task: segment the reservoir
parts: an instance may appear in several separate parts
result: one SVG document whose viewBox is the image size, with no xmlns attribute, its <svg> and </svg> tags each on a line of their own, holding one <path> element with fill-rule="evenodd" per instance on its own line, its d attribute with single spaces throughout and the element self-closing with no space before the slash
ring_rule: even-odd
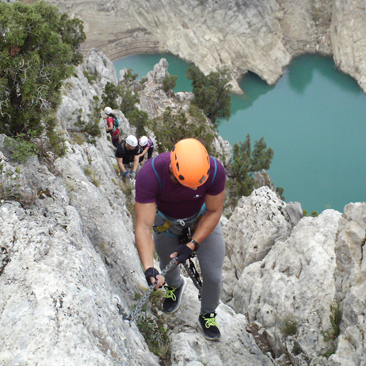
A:
<svg viewBox="0 0 366 366">
<path fill-rule="evenodd" d="M 219 134 L 232 145 L 245 140 L 247 134 L 251 135 L 252 144 L 263 136 L 268 146 L 274 150 L 274 156 L 269 173 L 275 186 L 284 188 L 285 202 L 296 201 L 301 203 L 303 210 L 321 212 L 328 207 L 342 212 L 345 205 L 351 202 L 361 202 L 366 200 L 365 180 L 366 176 L 366 97 L 354 79 L 337 70 L 332 59 L 315 55 L 306 55 L 295 58 L 275 86 L 269 86 L 253 73 L 246 74 L 239 83 L 245 95 L 233 95 L 230 121 L 221 121 L 219 128 Z M 191 82 L 184 77 L 189 64 L 170 54 L 156 54 L 154 55 L 135 55 L 114 61 L 118 76 L 120 70 L 124 68 L 131 69 L 141 77 L 145 76 L 162 57 L 166 58 L 169 64 L 169 74 L 178 76 L 176 91 L 192 91 Z"/>
</svg>

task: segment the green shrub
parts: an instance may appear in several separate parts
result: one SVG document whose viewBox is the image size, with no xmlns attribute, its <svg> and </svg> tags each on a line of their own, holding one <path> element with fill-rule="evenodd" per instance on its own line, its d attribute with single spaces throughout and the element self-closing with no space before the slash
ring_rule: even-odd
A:
<svg viewBox="0 0 366 366">
<path fill-rule="evenodd" d="M 335 353 L 336 349 L 336 343 L 337 339 L 340 334 L 340 325 L 342 318 L 342 314 L 339 302 L 334 302 L 330 306 L 330 316 L 329 314 L 331 328 L 329 330 L 323 331 L 323 338 L 325 342 L 329 342 L 329 346 L 328 350 L 324 353 L 324 357 L 328 358 Z"/>
<path fill-rule="evenodd" d="M 317 211 L 312 211 L 310 215 L 308 215 L 308 211 L 305 209 L 303 209 L 303 214 L 304 218 L 306 216 L 310 217 L 308 216 L 313 217 L 317 217 L 318 215 Z"/>
<path fill-rule="evenodd" d="M 165 325 L 164 317 L 157 314 L 158 305 L 162 300 L 162 291 L 153 291 L 150 296 L 150 310 L 147 303 L 143 308 L 143 313 L 138 315 L 136 321 L 137 325 L 147 344 L 151 352 L 152 352 L 160 358 L 160 365 L 168 365 L 170 360 L 170 343 L 171 343 L 168 329 Z M 135 296 L 135 300 L 139 300 L 139 296 Z"/>
<path fill-rule="evenodd" d="M 40 154 L 42 158 L 50 159 L 49 148 L 56 157 L 65 153 L 64 141 L 60 132 L 55 131 L 56 123 L 55 115 L 61 100 L 61 90 L 62 82 L 73 74 L 75 65 L 79 64 L 82 60 L 82 55 L 78 51 L 80 45 L 85 39 L 82 21 L 76 18 L 71 19 L 65 14 L 60 14 L 57 7 L 49 5 L 42 1 L 38 1 L 31 6 L 20 2 L 8 3 L 0 2 L 0 20 L 1 28 L 7 31 L 0 34 L 0 132 L 19 141 L 18 146 L 15 150 L 27 155 Z M 51 141 L 45 142 L 46 138 Z"/>
<path fill-rule="evenodd" d="M 302 349 L 300 345 L 297 341 L 295 341 L 293 347 L 292 351 L 290 352 L 296 356 L 300 354 L 301 352 L 302 354 Z"/>
<path fill-rule="evenodd" d="M 96 75 L 92 75 L 85 70 L 83 72 L 84 75 L 87 79 L 90 84 L 93 85 L 94 81 L 98 78 L 97 77 Z"/>
<path fill-rule="evenodd" d="M 25 134 L 19 134 L 16 140 L 8 138 L 5 138 L 4 145 L 8 147 L 12 150 L 12 159 L 19 163 L 24 162 L 31 156 L 37 154 L 38 150 L 36 145 L 31 141 L 25 139 Z M 29 132 L 30 136 L 34 136 L 36 132 Z"/>
<path fill-rule="evenodd" d="M 137 79 L 138 77 L 138 73 L 133 73 L 133 69 L 128 69 L 126 74 L 124 76 L 125 79 L 128 80 L 133 81 Z"/>
<path fill-rule="evenodd" d="M 331 330 L 323 332 L 324 341 L 331 341 L 336 340 L 340 333 L 340 325 L 342 318 L 342 313 L 340 307 L 340 303 L 338 302 L 334 302 L 330 307 L 330 314 L 329 319 L 330 317 Z"/>
<path fill-rule="evenodd" d="M 184 138 L 195 138 L 201 141 L 206 148 L 209 154 L 214 156 L 216 152 L 213 145 L 213 142 L 217 132 L 209 126 L 202 114 L 198 114 L 193 118 L 188 119 L 185 113 L 181 110 L 177 113 L 173 113 L 173 110 L 169 107 L 167 107 L 163 115 L 163 119 L 159 120 L 155 119 L 149 122 L 149 129 L 153 130 L 157 139 L 158 151 L 159 153 L 171 150 L 175 143 Z"/>
<path fill-rule="evenodd" d="M 92 174 L 93 170 L 89 167 L 85 167 L 84 172 L 85 176 L 90 177 Z"/>
<path fill-rule="evenodd" d="M 253 174 L 255 171 L 259 171 L 263 169 L 269 169 L 274 153 L 272 149 L 267 147 L 263 137 L 254 143 L 254 149 L 252 150 L 250 134 L 248 134 L 245 141 L 234 145 L 233 154 L 233 158 L 229 174 L 230 178 L 228 180 L 228 192 L 229 200 L 235 205 L 241 196 L 249 196 L 255 188 L 255 180 Z M 284 190 L 280 186 L 275 191 L 282 196 Z"/>
<path fill-rule="evenodd" d="M 24 189 L 21 183 L 22 181 L 21 172 L 19 168 L 11 169 L 5 169 L 4 165 L 0 163 L 0 200 L 14 200 L 22 204 L 22 206 L 26 208 L 30 206 L 38 199 L 37 192 Z"/>
<path fill-rule="evenodd" d="M 280 332 L 286 336 L 293 336 L 297 334 L 298 330 L 297 322 L 295 320 L 292 315 L 287 315 L 282 319 L 280 321 Z"/>
<path fill-rule="evenodd" d="M 203 74 L 197 66 L 192 66 L 186 70 L 186 75 L 188 79 L 192 80 L 193 91 L 195 98 L 193 103 L 203 110 L 205 114 L 216 127 L 219 119 L 228 119 L 231 114 L 231 91 L 232 87 L 229 83 L 231 79 L 230 73 L 227 68 L 223 68 L 216 72 L 212 72 L 207 76 Z"/>
<path fill-rule="evenodd" d="M 168 75 L 164 78 L 163 83 L 163 90 L 167 93 L 169 94 L 172 93 L 176 85 L 176 82 L 178 78 L 178 76 L 174 75 Z"/>
</svg>

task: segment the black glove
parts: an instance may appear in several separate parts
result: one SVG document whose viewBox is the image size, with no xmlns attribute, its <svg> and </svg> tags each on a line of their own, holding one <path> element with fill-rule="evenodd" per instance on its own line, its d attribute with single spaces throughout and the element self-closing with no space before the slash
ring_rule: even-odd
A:
<svg viewBox="0 0 366 366">
<path fill-rule="evenodd" d="M 149 278 L 153 277 L 157 282 L 157 275 L 159 275 L 159 272 L 153 267 L 149 267 L 145 272 L 145 277 L 149 286 L 152 284 L 151 279 Z"/>
<path fill-rule="evenodd" d="M 181 245 L 177 251 L 177 253 L 178 253 L 176 258 L 179 264 L 180 263 L 185 263 L 187 259 L 189 259 L 191 256 L 193 251 L 186 245 Z"/>
</svg>

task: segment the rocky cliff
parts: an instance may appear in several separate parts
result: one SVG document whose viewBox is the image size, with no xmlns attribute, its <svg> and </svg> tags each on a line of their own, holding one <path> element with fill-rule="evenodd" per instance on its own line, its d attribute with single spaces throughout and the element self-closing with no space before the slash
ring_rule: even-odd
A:
<svg viewBox="0 0 366 366">
<path fill-rule="evenodd" d="M 229 67 L 235 80 L 239 80 L 242 75 L 249 71 L 254 72 L 270 84 L 275 83 L 281 76 L 286 66 L 291 62 L 292 58 L 304 53 L 317 53 L 333 56 L 336 65 L 344 72 L 355 78 L 363 90 L 366 91 L 366 24 L 364 20 L 366 15 L 366 8 L 364 0 L 234 0 L 217 1 L 213 0 L 97 0 L 82 1 L 58 0 L 47 0 L 48 3 L 55 4 L 64 12 L 84 20 L 87 40 L 84 46 L 87 53 L 92 47 L 97 47 L 113 60 L 130 54 L 169 52 L 197 65 L 206 73 L 223 66 Z M 234 91 L 241 92 L 238 84 L 234 81 Z"/>
<path fill-rule="evenodd" d="M 346 206 L 343 213 L 327 209 L 318 218 L 303 217 L 300 204 L 282 202 L 270 188 L 262 187 L 240 200 L 230 219 L 221 217 L 227 248 L 224 272 L 224 289 L 221 303 L 217 311 L 223 339 L 218 343 L 206 342 L 199 330 L 197 322 L 199 303 L 193 283 L 189 280 L 181 307 L 176 314 L 166 315 L 161 312 L 159 301 L 152 302 L 141 322 L 146 325 L 158 318 L 163 329 L 170 331 L 171 353 L 161 348 L 153 354 L 135 321 L 130 324 L 123 321 L 118 308 L 129 312 L 146 286 L 134 242 L 133 217 L 130 212 L 134 187 L 123 184 L 115 169 L 114 148 L 104 134 L 93 144 L 74 138 L 77 112 L 88 119 L 94 95 L 100 96 L 107 81 L 117 83 L 117 75 L 104 53 L 92 51 L 73 77 L 65 82 L 63 100 L 58 116 L 69 142 L 67 156 L 56 161 L 52 170 L 33 157 L 21 164 L 13 163 L 9 148 L 4 142 L 5 136 L 0 136 L 0 241 L 0 365 L 41 365 L 159 365 L 164 356 L 165 364 L 184 366 L 212 365 L 216 366 L 303 365 L 362 365 L 365 353 L 365 277 L 366 203 L 353 203 Z M 169 98 L 161 92 L 161 78 L 168 70 L 163 59 L 147 77 L 147 84 L 141 99 L 141 108 L 151 114 L 159 114 L 167 104 L 176 109 L 191 100 L 188 92 Z M 120 113 L 123 135 L 134 131 L 128 120 Z M 91 85 L 82 71 L 92 72 L 98 77 Z M 225 152 L 227 145 L 218 138 L 216 144 Z M 340 321 L 333 322 L 335 309 L 339 309 Z M 160 335 L 156 330 L 152 341 Z M 105 122 L 100 118 L 102 131 Z"/>
</svg>

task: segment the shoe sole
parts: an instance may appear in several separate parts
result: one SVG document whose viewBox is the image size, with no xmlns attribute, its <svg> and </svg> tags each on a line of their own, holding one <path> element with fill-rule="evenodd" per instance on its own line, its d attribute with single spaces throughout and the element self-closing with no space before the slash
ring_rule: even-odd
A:
<svg viewBox="0 0 366 366">
<path fill-rule="evenodd" d="M 166 314 L 171 314 L 175 312 L 179 309 L 183 295 L 187 282 L 185 278 L 183 277 L 182 276 L 184 283 L 183 288 L 181 294 L 180 299 L 176 308 L 172 311 L 168 312 L 163 310 Z"/>
</svg>

